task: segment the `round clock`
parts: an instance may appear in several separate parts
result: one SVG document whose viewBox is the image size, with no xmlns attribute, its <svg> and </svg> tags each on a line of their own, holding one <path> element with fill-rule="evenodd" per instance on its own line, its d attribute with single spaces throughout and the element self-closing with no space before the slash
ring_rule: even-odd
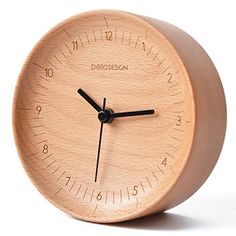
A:
<svg viewBox="0 0 236 236">
<path fill-rule="evenodd" d="M 13 114 L 13 124 L 16 144 L 20 158 L 27 173 L 39 191 L 54 205 L 77 218 L 88 221 L 105 223 L 124 221 L 167 210 L 186 200 L 203 184 L 212 170 L 219 156 L 223 143 L 226 126 L 226 107 L 224 94 L 221 82 L 213 63 L 198 43 L 181 29 L 162 21 L 125 12 L 105 10 L 86 13 L 75 16 L 59 24 L 45 35 L 34 48 L 23 67 L 15 91 Z"/>
</svg>

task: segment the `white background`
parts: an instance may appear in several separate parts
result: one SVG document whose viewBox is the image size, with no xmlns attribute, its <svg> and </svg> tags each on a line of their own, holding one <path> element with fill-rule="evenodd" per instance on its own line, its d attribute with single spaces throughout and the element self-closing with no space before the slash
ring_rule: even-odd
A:
<svg viewBox="0 0 236 236">
<path fill-rule="evenodd" d="M 0 117 L 0 225 L 0 235 L 59 235 L 79 235 L 83 234 L 100 236 L 128 234 L 135 235 L 190 235 L 198 235 L 204 233 L 212 235 L 216 233 L 225 233 L 229 235 L 236 235 L 236 158 L 235 154 L 236 124 L 236 92 L 235 88 L 236 50 L 236 8 L 235 1 L 226 0 L 222 1 L 200 0 L 196 1 L 184 0 L 173 1 L 169 0 L 124 0 L 115 1 L 109 0 L 50 0 L 44 1 L 22 0 L 18 1 L 8 0 L 0 0 Z M 14 143 L 11 122 L 12 103 L 14 88 L 21 67 L 31 49 L 44 33 L 58 23 L 72 15 L 85 11 L 97 9 L 108 9 L 124 10 L 165 20 L 182 28 L 195 38 L 206 50 L 215 64 L 221 77 L 225 91 L 228 109 L 228 128 L 224 147 L 218 163 L 211 176 L 200 190 L 189 200 L 164 214 L 148 217 L 130 222 L 113 225 L 102 225 L 83 222 L 72 218 L 54 207 L 38 193 L 26 175 L 17 155 Z"/>
</svg>

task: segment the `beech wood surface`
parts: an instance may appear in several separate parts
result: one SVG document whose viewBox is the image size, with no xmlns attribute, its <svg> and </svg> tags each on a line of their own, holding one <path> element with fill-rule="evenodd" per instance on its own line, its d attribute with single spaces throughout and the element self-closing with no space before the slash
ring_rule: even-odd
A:
<svg viewBox="0 0 236 236">
<path fill-rule="evenodd" d="M 72 17 L 61 23 L 46 34 L 33 49 L 24 65 L 16 86 L 13 113 L 13 124 L 15 139 L 19 155 L 27 173 L 39 191 L 57 207 L 79 219 L 96 222 L 107 223 L 129 220 L 169 209 L 179 204 L 188 198 L 204 183 L 216 164 L 223 144 L 226 127 L 226 103 L 220 78 L 211 60 L 199 44 L 185 32 L 175 26 L 159 20 L 120 11 L 104 10 L 85 13 Z M 156 113 L 150 116 L 117 118 L 110 124 L 104 124 L 98 173 L 98 181 L 94 184 L 94 176 L 100 123 L 96 111 L 76 92 L 81 87 L 101 106 L 104 97 L 106 97 L 106 107 L 118 112 L 154 109 Z"/>
</svg>

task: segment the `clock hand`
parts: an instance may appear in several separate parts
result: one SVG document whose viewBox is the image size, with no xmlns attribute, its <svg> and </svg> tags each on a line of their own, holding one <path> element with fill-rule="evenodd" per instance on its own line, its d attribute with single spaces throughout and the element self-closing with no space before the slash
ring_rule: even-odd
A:
<svg viewBox="0 0 236 236">
<path fill-rule="evenodd" d="M 103 109 L 90 97 L 80 88 L 76 91 L 93 107 L 93 108 L 99 112 Z"/>
<path fill-rule="evenodd" d="M 100 154 L 101 144 L 102 136 L 103 126 L 104 122 L 101 121 L 100 129 L 99 140 L 98 148 L 97 157 L 96 167 L 95 176 L 95 183 L 97 180 L 98 170 L 99 162 Z M 106 100 L 106 98 L 104 98 L 103 101 L 103 109 L 101 110 L 105 110 Z"/>
<path fill-rule="evenodd" d="M 111 113 L 108 115 L 112 118 L 123 117 L 134 116 L 149 115 L 153 114 L 156 112 L 152 109 L 150 110 L 145 110 L 135 111 L 125 112 Z"/>
</svg>

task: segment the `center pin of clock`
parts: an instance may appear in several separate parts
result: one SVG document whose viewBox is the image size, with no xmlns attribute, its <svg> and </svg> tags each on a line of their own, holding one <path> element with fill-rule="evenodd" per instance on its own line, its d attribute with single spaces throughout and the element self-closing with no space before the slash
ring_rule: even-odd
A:
<svg viewBox="0 0 236 236">
<path fill-rule="evenodd" d="M 98 114 L 98 118 L 101 123 L 111 123 L 113 119 L 111 116 L 111 115 L 113 112 L 113 110 L 108 108 L 109 109 L 101 110 Z"/>
</svg>

